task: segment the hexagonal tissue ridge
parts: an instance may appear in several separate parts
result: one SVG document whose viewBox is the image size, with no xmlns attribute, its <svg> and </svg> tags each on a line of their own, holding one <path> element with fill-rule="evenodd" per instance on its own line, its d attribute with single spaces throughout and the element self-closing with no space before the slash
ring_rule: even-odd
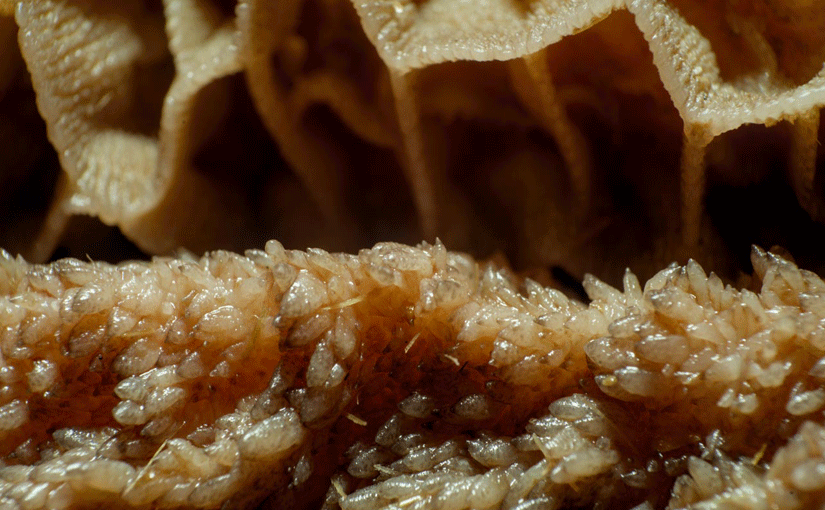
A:
<svg viewBox="0 0 825 510">
<path fill-rule="evenodd" d="M 692 257 L 725 274 L 734 275 L 739 254 L 752 242 L 789 245 L 794 240 L 765 236 L 735 245 L 724 218 L 708 201 L 735 188 L 781 180 L 773 195 L 796 197 L 770 218 L 780 225 L 804 217 L 822 221 L 820 109 L 825 100 L 823 10 L 819 2 L 764 0 L 731 3 L 688 0 L 493 0 L 480 4 L 442 0 L 288 1 L 167 0 L 161 3 L 44 0 L 0 3 L 0 39 L 5 42 L 0 92 L 3 146 L 21 148 L 0 152 L 9 226 L 0 231 L 0 243 L 35 260 L 47 260 L 59 245 L 82 244 L 85 215 L 117 228 L 145 254 L 168 254 L 180 246 L 196 252 L 218 248 L 241 249 L 275 236 L 292 246 L 320 246 L 351 251 L 378 241 L 435 239 L 482 256 L 502 249 L 519 267 L 556 266 L 579 278 L 590 272 L 616 283 L 627 264 L 646 277 L 671 260 Z M 743 223 L 750 221 L 747 207 L 739 207 Z M 764 231 L 791 231 L 773 225 Z"/>
</svg>

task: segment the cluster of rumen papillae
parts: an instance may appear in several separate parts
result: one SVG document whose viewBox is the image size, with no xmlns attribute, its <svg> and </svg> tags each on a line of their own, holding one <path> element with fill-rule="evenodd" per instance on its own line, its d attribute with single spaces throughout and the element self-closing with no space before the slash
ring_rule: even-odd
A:
<svg viewBox="0 0 825 510">
<path fill-rule="evenodd" d="M 806 241 L 823 233 L 821 105 L 825 102 L 825 3 L 805 0 L 490 0 L 482 5 L 451 0 L 25 0 L 0 0 L 0 216 L 0 246 L 42 262 L 56 252 L 118 261 L 141 254 L 170 256 L 176 248 L 242 250 L 276 237 L 289 247 L 352 251 L 383 241 L 414 243 L 439 237 L 450 246 L 484 258 L 500 249 L 519 268 L 552 267 L 579 280 L 588 272 L 616 284 L 627 266 L 645 279 L 669 262 L 691 257 L 733 279 L 748 263 L 742 256 L 751 244 L 783 245 L 812 268 L 825 267 L 825 258 Z M 130 245 L 102 225 L 114 226 L 139 248 Z"/>
<path fill-rule="evenodd" d="M 166 258 L 114 265 L 68 259 L 37 266 L 4 254 L 0 261 L 0 455 L 0 503 L 5 508 L 257 508 L 427 509 L 629 508 L 812 508 L 825 502 L 825 281 L 784 259 L 754 247 L 752 290 L 732 288 L 694 262 L 661 270 L 643 286 L 627 271 L 622 292 L 590 276 L 583 283 L 592 301 L 587 306 L 546 287 L 436 245 L 382 244 L 354 255 L 288 251 L 272 240 L 264 251 L 214 252 L 199 260 Z"/>
</svg>

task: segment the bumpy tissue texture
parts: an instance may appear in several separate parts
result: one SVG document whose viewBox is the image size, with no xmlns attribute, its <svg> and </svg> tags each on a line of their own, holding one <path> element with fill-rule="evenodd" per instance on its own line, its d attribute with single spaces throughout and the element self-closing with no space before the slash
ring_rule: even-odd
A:
<svg viewBox="0 0 825 510">
<path fill-rule="evenodd" d="M 417 242 L 422 238 L 526 269 L 542 284 L 434 245 L 380 244 L 355 256 L 285 250 L 277 241 L 241 256 L 224 251 L 116 265 L 68 259 L 38 266 L 0 251 L 0 509 L 118 508 L 537 509 L 580 508 L 813 508 L 825 505 L 825 283 L 780 255 L 753 249 L 750 263 L 742 255 L 752 243 L 787 246 L 807 268 L 822 271 L 825 209 L 821 107 L 825 101 L 825 3 L 804 0 L 131 0 L 0 0 L 0 246 L 37 263 L 69 254 L 114 260 L 221 248 L 240 250 L 276 237 L 288 246 L 353 251 L 380 241 Z M 582 277 L 588 305 L 542 285 L 565 283 L 572 291 Z"/>
<path fill-rule="evenodd" d="M 214 252 L 198 260 L 165 258 L 114 265 L 69 259 L 38 266 L 3 253 L 0 259 L 0 455 L 0 503 L 5 508 L 281 508 L 404 509 L 687 508 L 814 508 L 825 502 L 825 281 L 777 255 L 753 248 L 754 274 L 740 291 L 692 262 L 662 270 L 643 285 L 627 271 L 622 292 L 590 276 L 583 282 L 591 301 L 587 306 L 529 280 L 435 245 L 380 244 L 357 255 L 288 251 L 272 240 L 264 251 Z"/>
</svg>

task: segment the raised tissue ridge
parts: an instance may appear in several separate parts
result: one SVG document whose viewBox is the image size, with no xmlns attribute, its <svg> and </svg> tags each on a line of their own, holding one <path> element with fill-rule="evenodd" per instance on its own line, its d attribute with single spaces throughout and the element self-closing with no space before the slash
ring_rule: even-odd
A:
<svg viewBox="0 0 825 510">
<path fill-rule="evenodd" d="M 67 259 L 40 266 L 3 254 L 0 260 L 0 456 L 0 503 L 5 508 L 271 508 L 414 509 L 607 507 L 668 508 L 762 508 L 765 502 L 783 508 L 811 508 L 825 501 L 825 392 L 825 281 L 776 255 L 753 248 L 754 273 L 746 289 L 736 290 L 694 263 L 665 268 L 643 285 L 627 271 L 622 292 L 592 277 L 584 281 L 590 304 L 570 300 L 559 292 L 436 245 L 381 244 L 355 255 L 289 251 L 273 240 L 261 251 L 210 253 L 199 260 L 162 258 L 116 265 Z"/>
<path fill-rule="evenodd" d="M 0 211 L 0 246 L 34 261 L 47 261 L 55 252 L 115 261 L 140 255 L 167 255 L 182 247 L 197 253 L 215 249 L 241 250 L 276 237 L 289 247 L 353 251 L 380 241 L 415 242 L 440 238 L 451 246 L 484 258 L 500 250 L 519 268 L 557 268 L 579 280 L 588 272 L 617 285 L 626 266 L 645 279 L 671 261 L 693 259 L 731 279 L 742 269 L 741 255 L 752 244 L 784 246 L 817 271 L 825 262 L 808 240 L 825 232 L 821 106 L 825 103 L 825 3 L 807 0 L 490 0 L 480 4 L 450 0 L 119 0 L 0 0 Z"/>
</svg>

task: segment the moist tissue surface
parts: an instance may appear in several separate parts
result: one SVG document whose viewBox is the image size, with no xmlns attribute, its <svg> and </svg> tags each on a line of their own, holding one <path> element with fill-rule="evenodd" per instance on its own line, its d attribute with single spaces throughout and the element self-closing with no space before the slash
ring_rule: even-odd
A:
<svg viewBox="0 0 825 510">
<path fill-rule="evenodd" d="M 0 258 L 0 456 L 0 507 L 5 508 L 329 508 L 355 509 L 566 508 L 815 508 L 825 502 L 825 325 L 825 284 L 818 276 L 759 248 L 752 249 L 753 276 L 736 290 L 692 261 L 663 269 L 643 285 L 628 271 L 621 291 L 589 276 L 583 284 L 592 302 L 586 305 L 536 283 L 436 245 L 381 244 L 355 255 L 289 251 L 273 240 L 262 250 L 211 253 L 198 260 L 165 258 L 115 265 L 66 259 L 38 266 L 4 254 Z"/>
<path fill-rule="evenodd" d="M 785 258 L 748 245 L 786 246 L 807 270 L 823 271 L 825 127 L 825 2 L 793 0 L 0 0 L 0 246 L 12 252 L 0 254 L 0 509 L 99 508 L 555 509 L 560 508 L 817 508 L 825 504 L 825 283 Z M 586 305 L 538 283 L 436 245 L 381 244 L 353 255 L 287 250 L 275 241 L 241 256 L 226 251 L 113 265 L 91 261 L 221 249 L 242 250 L 275 237 L 289 247 L 355 252 L 378 241 L 415 242 L 437 238 L 480 259 L 498 251 L 544 284 L 584 281 Z"/>
</svg>

